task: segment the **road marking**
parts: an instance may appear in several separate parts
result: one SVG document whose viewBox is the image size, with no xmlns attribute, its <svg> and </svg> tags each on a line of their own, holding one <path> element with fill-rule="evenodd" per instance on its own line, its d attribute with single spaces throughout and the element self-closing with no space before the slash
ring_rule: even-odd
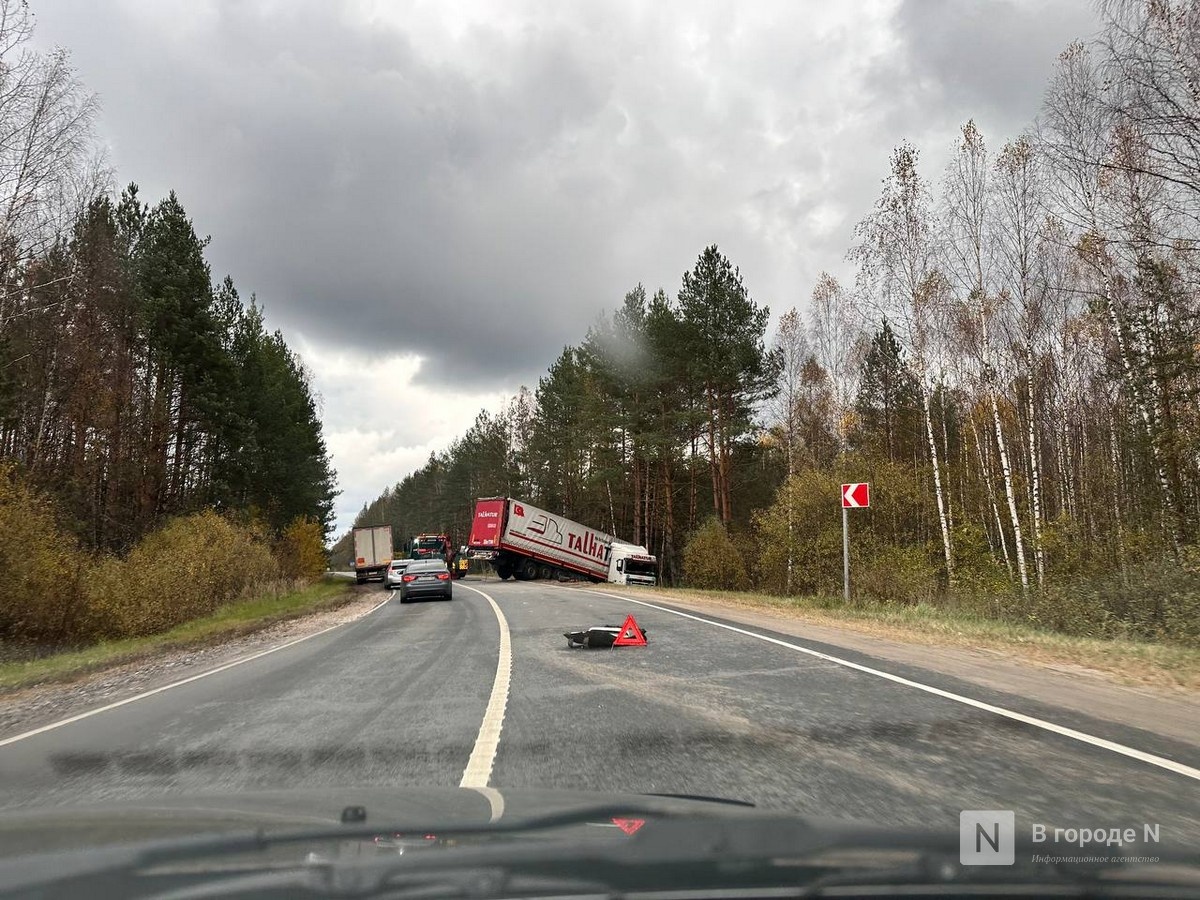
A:
<svg viewBox="0 0 1200 900">
<path fill-rule="evenodd" d="M 512 659 L 510 630 L 504 614 L 494 599 L 485 592 L 464 584 L 459 584 L 485 598 L 491 606 L 498 621 L 500 636 L 497 668 L 491 693 L 476 741 L 460 783 L 460 787 L 480 789 L 488 786 L 498 746 L 507 704 L 511 675 Z M 493 805 L 493 815 L 497 813 Z"/>
<path fill-rule="evenodd" d="M 1026 724 L 1099 748 L 1132 758 L 1192 779 L 1200 781 L 1200 770 L 1175 761 L 1044 720 L 958 694 L 779 639 L 663 606 L 607 592 L 580 588 L 585 592 L 629 602 L 720 628 L 803 653 L 839 665 Z"/>
<path fill-rule="evenodd" d="M 0 748 L 65 726 L 196 681 L 290 647 L 351 623 L 343 622 L 328 627 L 314 633 L 250 655 L 197 674 L 73 716 L 46 725 L 5 739 L 0 740 Z M 351 621 L 358 622 L 372 614 L 388 602 L 392 597 L 387 597 L 362 616 Z"/>
</svg>

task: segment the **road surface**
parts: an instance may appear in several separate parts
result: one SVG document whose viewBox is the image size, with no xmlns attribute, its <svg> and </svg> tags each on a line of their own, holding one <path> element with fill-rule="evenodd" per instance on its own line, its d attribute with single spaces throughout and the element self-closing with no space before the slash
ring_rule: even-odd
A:
<svg viewBox="0 0 1200 900">
<path fill-rule="evenodd" d="M 0 810 L 297 786 L 479 786 L 715 795 L 806 813 L 885 824 L 954 828 L 963 809 L 1015 809 L 1019 821 L 1066 827 L 1161 825 L 1162 839 L 1194 846 L 1200 837 L 1200 750 L 1195 746 L 964 683 L 944 675 L 755 628 L 722 627 L 719 618 L 682 616 L 665 609 L 557 584 L 467 581 L 456 583 L 454 601 L 401 604 L 394 598 L 360 620 L 113 708 L 31 734 L 0 734 Z M 590 624 L 619 623 L 628 612 L 649 632 L 649 647 L 593 651 L 569 650 L 561 632 Z"/>
</svg>

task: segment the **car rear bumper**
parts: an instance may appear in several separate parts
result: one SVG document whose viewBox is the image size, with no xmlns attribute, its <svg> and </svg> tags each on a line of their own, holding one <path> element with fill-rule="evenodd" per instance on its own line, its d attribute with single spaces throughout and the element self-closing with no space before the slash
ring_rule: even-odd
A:
<svg viewBox="0 0 1200 900">
<path fill-rule="evenodd" d="M 435 585 L 422 585 L 416 588 L 411 584 L 406 584 L 401 590 L 401 594 L 404 599 L 435 598 L 450 597 L 453 590 L 449 583 L 439 583 Z"/>
</svg>

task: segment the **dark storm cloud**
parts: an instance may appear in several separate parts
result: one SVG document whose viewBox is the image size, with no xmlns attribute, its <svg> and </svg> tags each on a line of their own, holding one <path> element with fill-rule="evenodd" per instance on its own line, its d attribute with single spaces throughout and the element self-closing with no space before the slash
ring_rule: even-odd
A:
<svg viewBox="0 0 1200 900">
<path fill-rule="evenodd" d="M 1039 112 L 1043 91 L 1059 53 L 1073 40 L 1086 38 L 1095 28 L 1094 13 L 1087 2 L 1050 3 L 1008 0 L 902 0 L 891 19 L 900 46 L 895 54 L 881 60 L 870 81 L 878 96 L 896 98 L 889 117 L 892 125 L 914 140 L 973 118 L 989 126 L 994 138 L 1008 139 L 1030 124 Z"/>
<path fill-rule="evenodd" d="M 106 120 L 112 120 L 123 175 L 140 178 L 138 159 L 157 160 L 158 193 L 173 185 L 200 226 L 215 235 L 210 255 L 246 289 L 258 290 L 276 321 L 322 340 L 358 345 L 380 352 L 414 350 L 431 356 L 431 373 L 452 381 L 513 372 L 534 345 L 578 339 L 580 305 L 615 302 L 605 271 L 603 199 L 617 199 L 619 188 L 571 152 L 574 139 L 585 132 L 615 135 L 627 122 L 607 107 L 606 64 L 581 45 L 580 35 L 552 25 L 508 36 L 477 26 L 453 50 L 458 59 L 434 61 L 422 54 L 408 35 L 351 21 L 328 3 L 264 5 L 230 2 L 163 35 L 164 20 L 109 7 L 80 9 L 85 16 L 118 22 L 105 31 L 114 44 L 95 52 L 120 60 L 124 73 L 110 73 L 85 46 L 75 52 L 86 75 L 100 73 Z M 489 336 L 488 353 L 460 353 L 467 333 Z M 487 61 L 474 73 L 469 60 Z"/>
<path fill-rule="evenodd" d="M 588 323 L 638 281 L 673 292 L 703 246 L 716 241 L 741 267 L 756 298 L 776 311 L 803 304 L 820 268 L 839 269 L 853 228 L 874 197 L 890 149 L 901 137 L 947 143 L 956 124 L 971 115 L 1018 126 L 1031 118 L 1055 52 L 1088 25 L 1076 4 L 914 2 L 880 16 L 824 4 L 505 3 L 486 6 L 213 0 L 193 3 L 71 2 L 38 8 L 44 37 L 72 48 L 84 80 L 102 94 L 104 130 L 123 179 L 139 179 L 152 198 L 174 186 L 202 231 L 211 232 L 213 267 L 260 295 L 273 322 L 316 343 L 375 354 L 418 352 L 428 358 L 418 377 L 423 383 L 475 387 L 533 380 L 564 344 L 579 340 Z"/>
</svg>

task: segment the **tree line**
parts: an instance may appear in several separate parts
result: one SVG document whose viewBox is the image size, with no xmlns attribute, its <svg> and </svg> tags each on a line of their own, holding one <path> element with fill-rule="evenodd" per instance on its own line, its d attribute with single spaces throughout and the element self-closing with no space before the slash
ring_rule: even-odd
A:
<svg viewBox="0 0 1200 900">
<path fill-rule="evenodd" d="M 64 51 L 41 55 L 29 46 L 33 20 L 24 2 L 0 0 L 0 302 L 0 460 L 16 466 L 6 471 L 54 499 L 61 521 L 89 549 L 123 553 L 171 517 L 208 509 L 255 518 L 279 534 L 298 519 L 329 525 L 335 487 L 309 374 L 278 331 L 270 331 L 254 298 L 244 304 L 230 277 L 215 280 L 205 257 L 205 246 L 175 193 L 155 203 L 144 202 L 135 184 L 115 194 L 92 128 L 97 102 L 75 78 Z"/>
<path fill-rule="evenodd" d="M 840 586 L 839 482 L 869 480 L 876 485 L 873 509 L 853 514 L 859 587 L 880 600 L 999 596 L 995 606 L 1042 618 L 1072 606 L 1061 591 L 1088 580 L 1090 593 L 1074 595 L 1080 619 L 1132 622 L 1145 634 L 1178 629 L 1200 611 L 1196 548 L 1200 518 L 1200 297 L 1197 290 L 1200 204 L 1200 53 L 1195 4 L 1110 0 L 1101 4 L 1099 37 L 1069 46 L 1057 60 L 1038 121 L 993 149 L 973 121 L 962 125 L 945 171 L 928 173 L 912 145 L 895 148 L 876 203 L 855 229 L 847 252 L 856 277 L 846 285 L 827 273 L 818 278 L 806 310 L 785 311 L 767 344 L 767 308 L 750 299 L 737 268 L 715 247 L 705 249 L 673 297 L 637 286 L 575 346 L 565 348 L 533 391 L 523 390 L 500 412 L 482 412 L 468 434 L 361 510 L 359 522 L 391 521 L 403 534 L 435 527 L 466 535 L 473 497 L 512 493 L 648 546 L 660 555 L 667 581 L 685 579 L 685 545 L 713 521 L 749 582 L 783 593 L 835 593 Z M 1168 599 L 1150 597 L 1169 570 L 1192 580 Z"/>
<path fill-rule="evenodd" d="M 770 502 L 779 464 L 757 439 L 756 408 L 774 389 L 776 356 L 763 344 L 769 313 L 749 296 L 741 275 L 715 245 L 704 249 L 674 299 L 661 290 L 650 298 L 641 285 L 629 292 L 619 310 L 595 323 L 580 345 L 565 347 L 533 392 L 522 389 L 501 412 L 483 411 L 465 435 L 361 510 L 357 523 L 391 523 L 402 540 L 420 531 L 448 529 L 460 542 L 466 539 L 475 498 L 492 495 L 514 495 L 654 549 L 677 571 L 683 539 L 708 515 L 717 515 L 726 525 L 742 520 L 754 506 Z M 335 560 L 350 556 L 346 537 L 334 549 Z"/>
</svg>

